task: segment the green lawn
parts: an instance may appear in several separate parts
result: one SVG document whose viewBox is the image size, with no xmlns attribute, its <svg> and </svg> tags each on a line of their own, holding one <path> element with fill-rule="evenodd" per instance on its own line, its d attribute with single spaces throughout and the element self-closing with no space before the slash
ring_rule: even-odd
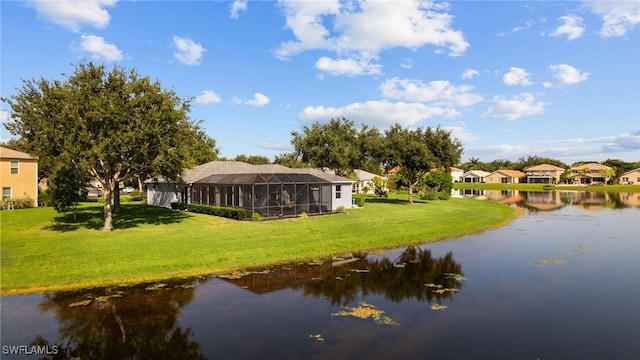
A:
<svg viewBox="0 0 640 360">
<path fill-rule="evenodd" d="M 458 236 L 505 224 L 519 213 L 518 209 L 492 202 L 461 199 L 428 202 L 418 201 L 411 206 L 402 198 L 385 200 L 369 199 L 363 209 L 350 209 L 344 214 L 259 222 L 229 220 L 205 215 L 180 212 L 134 203 L 123 203 L 122 212 L 114 218 L 114 231 L 101 231 L 101 204 L 83 204 L 78 213 L 78 223 L 72 225 L 70 215 L 62 216 L 49 207 L 0 212 L 1 236 L 1 284 L 2 295 L 124 284 L 222 272 L 236 269 L 326 256 L 354 251 L 378 249 L 426 242 Z"/>
</svg>

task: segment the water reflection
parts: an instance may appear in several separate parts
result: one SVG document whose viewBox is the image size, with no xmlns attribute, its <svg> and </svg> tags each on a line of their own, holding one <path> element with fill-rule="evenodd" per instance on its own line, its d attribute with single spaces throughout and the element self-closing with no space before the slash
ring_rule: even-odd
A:
<svg viewBox="0 0 640 360">
<path fill-rule="evenodd" d="M 220 278 L 244 289 L 260 294 L 285 288 L 302 289 L 304 295 L 328 299 L 332 305 L 346 305 L 355 301 L 364 294 L 383 295 L 386 299 L 396 302 L 412 299 L 429 302 L 450 297 L 461 288 L 464 277 L 461 271 L 461 265 L 454 260 L 451 251 L 440 258 L 434 258 L 431 251 L 415 246 L 408 246 L 397 259 L 393 260 L 386 257 L 377 258 L 363 254 L 354 254 L 309 262 L 287 264 L 254 271 L 238 272 L 220 275 Z"/>
<path fill-rule="evenodd" d="M 617 209 L 629 207 L 633 207 L 640 208 L 640 193 L 616 192 L 565 191 L 530 191 L 508 190 L 453 189 L 452 192 L 453 197 L 472 198 L 482 200 L 490 200 L 526 208 L 533 211 L 549 211 L 556 210 L 568 205 L 581 207 L 590 210 L 595 210 L 603 208 L 612 208 Z"/>
<path fill-rule="evenodd" d="M 384 256 L 360 253 L 305 262 L 300 262 L 218 275 L 216 279 L 184 279 L 167 283 L 141 285 L 129 287 L 114 287 L 45 294 L 38 308 L 42 312 L 54 311 L 58 326 L 59 338 L 53 342 L 41 336 L 35 338 L 30 345 L 56 347 L 57 353 L 44 356 L 45 359 L 100 358 L 156 358 L 171 359 L 173 354 L 181 359 L 203 359 L 200 342 L 194 340 L 195 334 L 190 327 L 182 328 L 178 323 L 183 308 L 193 300 L 196 282 L 223 281 L 258 295 L 265 295 L 285 289 L 301 292 L 303 296 L 326 301 L 333 306 L 346 306 L 355 303 L 368 296 L 382 296 L 394 304 L 409 300 L 431 303 L 450 298 L 459 292 L 465 280 L 461 264 L 455 261 L 451 251 L 440 257 L 434 257 L 431 251 L 417 246 L 409 246 L 394 259 Z"/>
<path fill-rule="evenodd" d="M 63 292 L 44 295 L 44 301 L 39 305 L 40 311 L 54 311 L 58 322 L 60 338 L 52 343 L 38 335 L 31 345 L 46 346 L 57 351 L 44 357 L 46 359 L 71 359 L 75 358 L 92 359 L 123 359 L 127 358 L 150 359 L 205 359 L 200 352 L 200 344 L 192 339 L 194 335 L 190 328 L 182 328 L 176 324 L 182 308 L 192 300 L 194 295 L 193 285 L 188 282 L 184 283 L 161 284 L 149 287 L 104 288 L 73 292 Z"/>
</svg>

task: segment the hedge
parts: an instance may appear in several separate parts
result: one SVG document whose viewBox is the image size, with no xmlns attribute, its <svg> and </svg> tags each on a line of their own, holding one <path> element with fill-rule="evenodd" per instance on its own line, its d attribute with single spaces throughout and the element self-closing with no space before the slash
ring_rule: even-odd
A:
<svg viewBox="0 0 640 360">
<path fill-rule="evenodd" d="M 199 213 L 234 219 L 239 220 L 244 220 L 247 216 L 246 210 L 242 208 L 222 207 L 198 204 L 171 203 L 172 209 L 177 210 L 186 210 L 190 212 Z"/>
</svg>

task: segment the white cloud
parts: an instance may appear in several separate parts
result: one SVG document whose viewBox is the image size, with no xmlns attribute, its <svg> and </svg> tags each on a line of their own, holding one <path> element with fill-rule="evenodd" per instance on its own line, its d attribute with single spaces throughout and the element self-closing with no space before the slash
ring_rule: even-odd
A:
<svg viewBox="0 0 640 360">
<path fill-rule="evenodd" d="M 9 111 L 2 109 L 4 110 L 0 110 L 0 124 L 5 125 L 3 124 L 9 123 L 11 119 Z"/>
<path fill-rule="evenodd" d="M 479 73 L 477 70 L 469 68 L 465 69 L 461 76 L 462 79 L 470 79 L 474 77 L 479 75 Z"/>
<path fill-rule="evenodd" d="M 46 20 L 61 26 L 73 32 L 79 32 L 83 25 L 88 25 L 97 28 L 104 28 L 109 24 L 110 16 L 105 7 L 113 7 L 117 2 L 117 0 L 96 0 L 92 1 L 80 0 L 68 0 L 64 1 L 29 1 L 28 4 L 36 9 L 37 13 Z"/>
<path fill-rule="evenodd" d="M 272 143 L 268 142 L 260 142 L 256 145 L 260 148 L 268 150 L 290 151 L 294 149 L 290 142 L 276 142 Z"/>
<path fill-rule="evenodd" d="M 562 84 L 571 85 L 584 81 L 589 77 L 590 73 L 581 71 L 569 65 L 565 64 L 560 64 L 556 65 L 550 65 L 549 70 L 555 74 L 552 75 L 562 83 Z"/>
<path fill-rule="evenodd" d="M 560 18 L 558 19 L 564 23 L 560 26 L 551 33 L 551 36 L 560 37 L 566 35 L 567 37 L 567 41 L 574 40 L 579 38 L 584 34 L 585 29 L 582 18 L 578 16 L 570 15 L 558 17 Z"/>
<path fill-rule="evenodd" d="M 528 21 L 527 21 L 525 25 L 517 26 L 512 29 L 512 32 L 518 32 L 529 29 L 534 25 L 534 22 L 530 20 Z"/>
<path fill-rule="evenodd" d="M 201 57 L 202 57 L 205 50 L 201 45 L 188 38 L 184 38 L 176 36 L 174 36 L 173 41 L 173 46 L 177 49 L 174 53 L 174 57 L 179 61 L 184 64 L 189 65 L 199 65 Z"/>
<path fill-rule="evenodd" d="M 469 46 L 462 33 L 451 28 L 453 17 L 445 12 L 448 9 L 440 4 L 415 0 L 399 1 L 365 1 L 341 2 L 337 0 L 304 2 L 296 0 L 284 0 L 280 3 L 284 9 L 287 27 L 292 30 L 295 40 L 281 43 L 275 51 L 277 58 L 285 59 L 308 50 L 324 50 L 335 53 L 339 59 L 351 59 L 352 64 L 368 64 L 377 59 L 381 50 L 399 47 L 416 49 L 426 45 L 432 45 L 442 48 L 448 48 L 450 57 L 464 54 Z M 325 27 L 325 22 L 332 21 L 333 27 L 329 28 Z M 375 74 L 378 72 L 362 71 L 361 74 Z"/>
<path fill-rule="evenodd" d="M 269 104 L 270 100 L 268 97 L 260 93 L 256 93 L 255 92 L 253 100 L 247 100 L 242 102 L 245 104 L 250 105 L 258 107 L 262 107 L 268 104 Z"/>
<path fill-rule="evenodd" d="M 204 90 L 201 95 L 195 97 L 195 102 L 198 103 L 202 104 L 219 103 L 222 101 L 221 99 L 214 91 L 210 90 Z"/>
<path fill-rule="evenodd" d="M 316 68 L 331 75 L 346 75 L 351 76 L 369 74 L 379 74 L 381 71 L 381 65 L 371 64 L 367 60 L 343 59 L 334 60 L 327 57 L 321 57 L 316 63 Z"/>
<path fill-rule="evenodd" d="M 404 68 L 405 69 L 409 69 L 413 68 L 414 64 L 412 59 L 406 58 L 400 63 L 400 67 Z"/>
<path fill-rule="evenodd" d="M 457 139 L 464 143 L 474 141 L 478 139 L 478 137 L 472 134 L 469 129 L 466 128 L 462 126 L 444 126 L 443 129 L 451 132 L 452 137 Z"/>
<path fill-rule="evenodd" d="M 473 86 L 466 85 L 456 86 L 447 81 L 433 81 L 426 83 L 419 80 L 393 78 L 385 81 L 380 85 L 380 89 L 384 97 L 400 100 L 419 102 L 432 102 L 436 105 L 447 106 L 453 106 L 468 107 L 484 100 L 480 95 L 470 92 L 473 90 Z"/>
<path fill-rule="evenodd" d="M 97 59 L 103 59 L 107 61 L 119 61 L 123 59 L 122 52 L 113 44 L 109 44 L 105 42 L 104 38 L 98 36 L 92 35 L 82 35 L 81 38 L 80 50 L 91 54 L 92 58 Z"/>
<path fill-rule="evenodd" d="M 530 76 L 526 70 L 521 68 L 515 67 L 511 67 L 508 73 L 504 74 L 503 78 L 503 82 L 507 85 L 511 86 L 520 85 L 525 86 L 533 84 L 530 79 Z"/>
<path fill-rule="evenodd" d="M 546 105 L 544 102 L 536 102 L 534 95 L 530 93 L 521 93 L 520 95 L 516 95 L 509 99 L 499 96 L 493 98 L 495 105 L 490 107 L 481 117 L 484 119 L 502 119 L 513 120 L 521 117 L 542 114 Z"/>
<path fill-rule="evenodd" d="M 454 109 L 430 106 L 420 103 L 391 102 L 386 100 L 381 101 L 370 101 L 362 103 L 354 103 L 340 108 L 319 106 L 314 107 L 312 106 L 305 107 L 298 117 L 304 122 L 326 122 L 333 118 L 338 118 L 345 117 L 360 123 L 383 128 L 398 123 L 404 126 L 408 126 L 433 117 L 440 116 L 446 118 L 453 118 L 461 115 Z"/>
<path fill-rule="evenodd" d="M 248 0 L 236 0 L 232 3 L 231 8 L 231 12 L 230 16 L 234 19 L 238 19 L 239 17 L 239 13 L 246 10 L 247 8 L 247 4 Z"/>
<path fill-rule="evenodd" d="M 589 1 L 584 3 L 586 7 L 590 9 L 595 14 L 600 16 L 603 22 L 602 26 L 599 32 L 600 36 L 605 37 L 625 36 L 628 32 L 640 22 L 640 2 L 636 1 Z"/>
</svg>

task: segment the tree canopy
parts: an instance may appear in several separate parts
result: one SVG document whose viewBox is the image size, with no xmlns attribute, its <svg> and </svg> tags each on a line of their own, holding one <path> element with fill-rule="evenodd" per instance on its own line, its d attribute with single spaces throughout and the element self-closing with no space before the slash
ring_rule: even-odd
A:
<svg viewBox="0 0 640 360">
<path fill-rule="evenodd" d="M 112 230 L 112 195 L 117 184 L 141 175 L 179 180 L 185 168 L 194 166 L 203 159 L 216 158 L 215 140 L 208 137 L 202 130 L 199 123 L 188 119 L 189 101 L 179 97 L 171 90 L 164 90 L 159 82 L 141 76 L 134 70 L 129 70 L 116 66 L 109 72 L 104 65 L 89 63 L 79 63 L 71 75 L 64 75 L 64 79 L 51 81 L 43 78 L 36 80 L 24 80 L 21 88 L 9 98 L 1 98 L 11 106 L 11 121 L 4 126 L 13 134 L 20 137 L 29 153 L 37 156 L 48 164 L 66 162 L 80 172 L 89 174 L 102 185 L 105 197 L 104 214 L 104 230 Z"/>
</svg>

